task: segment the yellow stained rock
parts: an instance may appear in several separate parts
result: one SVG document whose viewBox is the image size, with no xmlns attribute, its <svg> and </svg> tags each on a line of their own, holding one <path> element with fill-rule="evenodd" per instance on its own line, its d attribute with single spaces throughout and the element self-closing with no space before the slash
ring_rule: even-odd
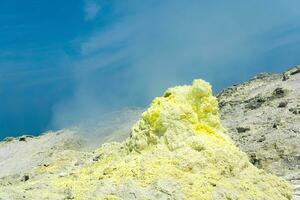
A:
<svg viewBox="0 0 300 200">
<path fill-rule="evenodd" d="M 191 86 L 179 86 L 168 89 L 163 96 L 154 99 L 149 109 L 143 113 L 141 118 L 132 128 L 130 137 L 125 141 L 121 143 L 116 142 L 103 144 L 95 153 L 100 157 L 97 161 L 85 165 L 66 176 L 58 176 L 50 177 L 47 182 L 54 191 L 70 190 L 72 194 L 70 198 L 77 199 L 173 199 L 207 200 L 214 199 L 280 200 L 291 199 L 291 190 L 285 181 L 256 168 L 249 161 L 245 153 L 241 152 L 233 143 L 220 123 L 217 99 L 212 95 L 211 86 L 203 80 L 195 80 Z"/>
</svg>

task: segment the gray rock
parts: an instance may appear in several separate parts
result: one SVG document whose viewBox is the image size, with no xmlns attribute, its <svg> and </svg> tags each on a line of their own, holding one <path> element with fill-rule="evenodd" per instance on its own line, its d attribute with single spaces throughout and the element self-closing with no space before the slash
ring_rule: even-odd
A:
<svg viewBox="0 0 300 200">
<path fill-rule="evenodd" d="M 300 65 L 298 65 L 290 69 L 283 73 L 282 77 L 282 81 L 285 81 L 289 79 L 291 75 L 292 76 L 298 73 L 300 73 Z"/>
<path fill-rule="evenodd" d="M 252 163 L 256 166 L 276 175 L 286 178 L 294 174 L 299 174 L 289 181 L 295 188 L 294 199 L 299 198 L 300 189 L 299 185 L 300 177 L 300 99 L 300 65 L 290 69 L 282 74 L 267 74 L 259 75 L 244 83 L 236 85 L 222 91 L 217 96 L 220 106 L 220 111 L 222 123 L 227 129 L 229 134 L 235 142 L 243 151 L 247 153 Z"/>
</svg>

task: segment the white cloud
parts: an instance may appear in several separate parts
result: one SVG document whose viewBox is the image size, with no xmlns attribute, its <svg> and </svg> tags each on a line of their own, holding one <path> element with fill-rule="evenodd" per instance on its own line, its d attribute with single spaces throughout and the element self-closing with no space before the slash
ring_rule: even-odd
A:
<svg viewBox="0 0 300 200">
<path fill-rule="evenodd" d="M 90 21 L 88 20 L 92 20 L 96 18 L 101 8 L 101 6 L 96 2 L 92 0 L 87 0 L 85 3 L 85 9 L 84 7 L 85 16 L 85 20 Z"/>
</svg>

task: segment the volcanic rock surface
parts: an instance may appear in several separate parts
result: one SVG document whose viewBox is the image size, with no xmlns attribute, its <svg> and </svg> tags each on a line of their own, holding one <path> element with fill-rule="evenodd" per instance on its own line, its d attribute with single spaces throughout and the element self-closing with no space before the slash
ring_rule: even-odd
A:
<svg viewBox="0 0 300 200">
<path fill-rule="evenodd" d="M 280 176 L 289 181 L 294 187 L 294 199 L 300 199 L 300 66 L 296 66 L 281 74 L 273 74 L 263 73 L 244 83 L 227 88 L 217 95 L 219 104 L 222 123 L 226 128 L 228 133 L 240 149 L 248 154 L 251 162 L 256 166 L 278 176 Z"/>
<path fill-rule="evenodd" d="M 211 94 L 210 86 L 205 81 L 195 80 L 192 86 L 179 86 L 167 90 L 162 97 L 156 98 L 149 109 L 143 113 L 141 118 L 129 132 L 129 128 L 141 113 L 142 109 L 130 110 L 110 116 L 96 127 L 89 130 L 89 134 L 99 132 L 103 137 L 91 140 L 81 134 L 82 130 L 76 128 L 47 133 L 37 137 L 25 136 L 17 138 L 8 138 L 0 144 L 0 199 L 157 199 L 291 199 L 291 190 L 286 182 L 264 171 L 283 177 L 295 187 L 293 198 L 298 199 L 299 171 L 299 91 L 300 83 L 299 68 L 295 67 L 281 75 L 262 74 L 243 84 L 234 86 L 225 90 L 218 95 L 222 123 L 226 129 L 223 128 L 219 120 L 217 101 Z M 94 144 L 99 144 L 109 141 L 96 150 Z M 129 138 L 121 142 L 129 134 Z M 239 150 L 234 143 L 247 155 Z"/>
</svg>

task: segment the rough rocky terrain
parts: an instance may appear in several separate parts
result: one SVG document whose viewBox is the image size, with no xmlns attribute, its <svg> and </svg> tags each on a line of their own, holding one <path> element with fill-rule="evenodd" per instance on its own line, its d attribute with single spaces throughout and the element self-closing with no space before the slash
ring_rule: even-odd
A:
<svg viewBox="0 0 300 200">
<path fill-rule="evenodd" d="M 84 130 L 76 128 L 63 130 L 56 132 L 49 132 L 38 137 L 25 136 L 17 138 L 8 138 L 0 144 L 0 199 L 79 199 L 78 190 L 86 195 L 80 199 L 92 199 L 98 195 L 98 199 L 117 199 L 116 193 L 124 199 L 146 199 L 152 195 L 156 195 L 155 199 L 187 199 L 185 194 L 179 186 L 185 183 L 179 184 L 168 179 L 163 179 L 141 186 L 139 176 L 134 174 L 141 170 L 124 164 L 123 168 L 127 169 L 131 168 L 134 172 L 122 171 L 110 161 L 109 167 L 102 160 L 105 156 L 113 154 L 120 154 L 124 156 L 107 157 L 119 160 L 128 155 L 120 149 L 124 143 L 111 143 L 97 150 L 94 148 L 105 142 L 114 140 L 121 141 L 128 136 L 133 123 L 141 113 L 142 109 L 128 110 L 124 112 L 119 112 L 105 117 L 95 128 Z M 250 160 L 254 165 L 276 175 L 283 177 L 295 187 L 293 197 L 295 199 L 299 199 L 299 150 L 300 98 L 299 94 L 300 80 L 300 70 L 298 66 L 282 74 L 260 74 L 248 82 L 226 89 L 218 95 L 222 124 L 227 128 L 227 132 L 232 138 L 237 146 L 247 153 Z M 210 188 L 218 188 L 214 194 L 214 199 L 239 199 L 239 189 L 228 192 L 221 183 L 216 187 L 216 182 L 206 177 L 201 178 L 208 182 L 196 182 Z M 185 157 L 189 157 L 189 148 L 193 147 L 187 144 L 186 148 L 177 151 L 177 163 L 183 171 L 195 164 L 203 163 L 203 161 L 195 160 L 188 162 Z M 163 158 L 168 154 L 164 146 L 156 145 L 158 147 L 149 154 L 148 149 L 141 157 L 135 156 L 129 163 L 136 163 L 136 158 L 141 163 L 150 158 L 154 161 L 153 155 Z M 117 174 L 127 178 L 137 176 L 134 180 L 128 181 L 118 185 L 115 181 L 106 179 Z M 278 184 L 269 185 L 258 178 L 259 186 L 266 190 L 279 187 Z M 92 192 L 85 193 L 76 186 L 82 184 L 86 186 L 86 182 L 92 183 L 93 187 L 88 187 Z M 178 142 L 185 139 L 185 137 L 172 138 L 169 133 L 165 135 L 159 135 L 159 138 L 167 139 Z M 241 163 L 247 163 L 242 154 L 238 153 Z M 81 137 L 81 132 L 89 132 L 88 137 Z M 169 167 L 164 173 L 168 174 L 173 165 L 165 165 Z M 265 197 L 251 199 L 275 199 L 271 196 Z M 232 185 L 239 179 L 231 178 Z M 264 173 L 260 172 L 262 177 L 270 177 Z M 249 181 L 249 175 L 254 176 L 250 173 L 244 179 Z M 288 195 L 288 189 L 284 191 L 278 190 Z M 276 199 L 289 199 L 287 196 Z M 175 147 L 169 143 L 169 149 Z M 220 158 L 227 162 L 228 158 Z M 250 167 L 250 172 L 256 171 Z M 108 190 L 110 194 L 104 197 Z M 276 182 L 277 178 L 270 178 Z M 142 142 L 141 138 L 135 141 Z M 145 166 L 139 164 L 140 167 L 145 168 Z M 153 170 L 158 174 L 162 172 Z M 209 181 L 211 186 L 206 186 Z M 94 137 L 100 135 L 105 137 Z"/>
<path fill-rule="evenodd" d="M 246 152 L 254 165 L 271 173 L 282 177 L 289 181 L 295 188 L 294 199 L 300 199 L 300 66 L 296 66 L 282 74 L 270 74 L 266 73 L 260 74 L 245 83 L 236 85 L 226 89 L 217 95 L 221 115 L 222 123 L 227 129 L 229 134 L 242 151 Z"/>
</svg>

